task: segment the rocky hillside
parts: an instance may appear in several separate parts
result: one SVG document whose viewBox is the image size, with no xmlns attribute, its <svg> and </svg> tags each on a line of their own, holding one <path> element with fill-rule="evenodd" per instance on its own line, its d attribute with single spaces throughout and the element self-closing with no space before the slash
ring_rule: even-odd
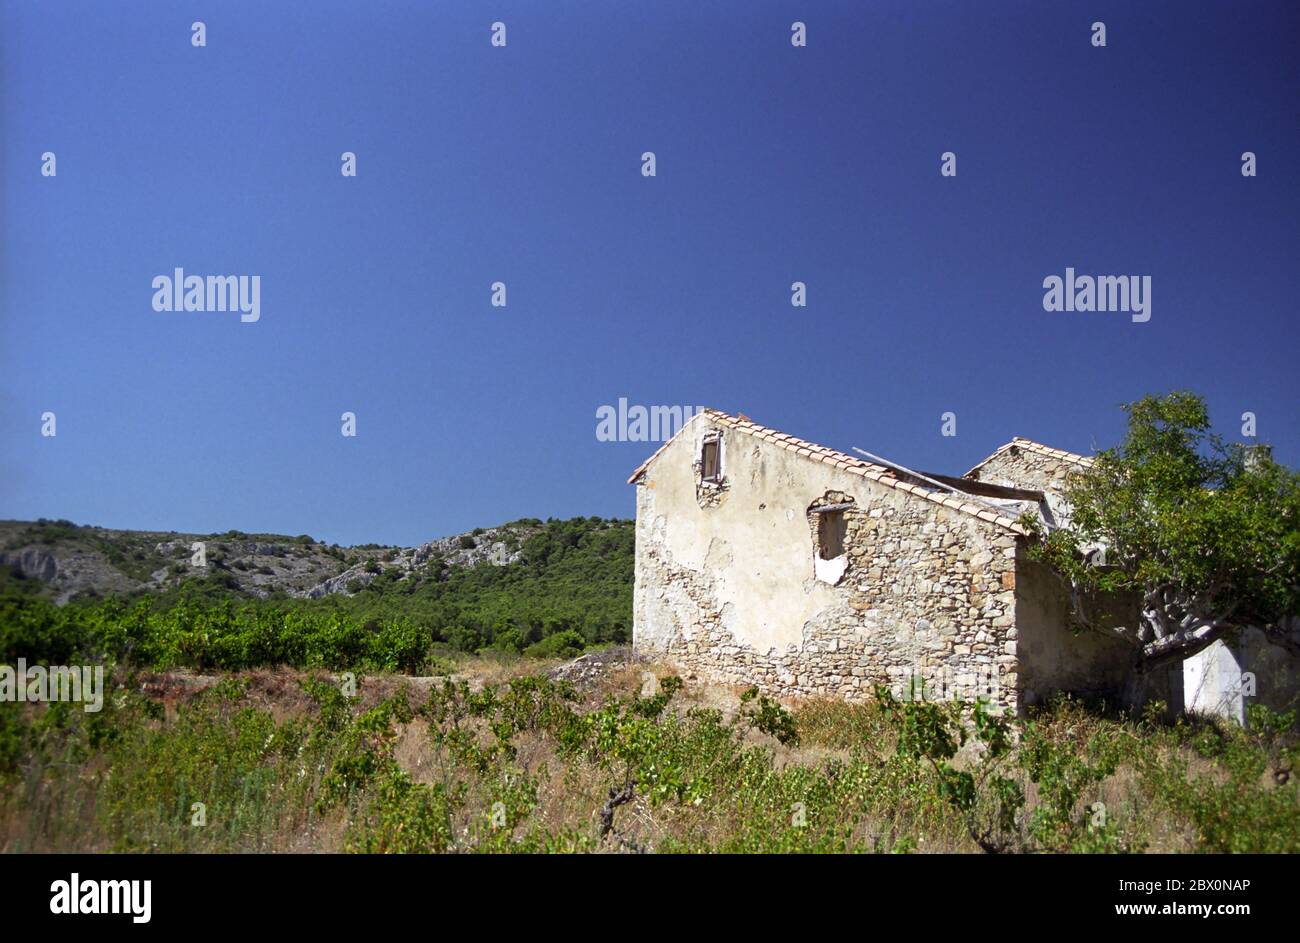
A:
<svg viewBox="0 0 1300 943">
<path fill-rule="evenodd" d="M 0 521 L 0 564 L 47 585 L 59 603 L 78 597 L 166 591 L 192 578 L 217 579 L 227 588 L 243 595 L 261 597 L 279 593 L 289 596 L 314 598 L 339 593 L 354 594 L 388 571 L 391 577 L 457 566 L 506 565 L 519 559 L 523 542 L 543 527 L 542 521 L 528 519 L 438 539 L 410 548 L 369 545 L 349 547 L 321 543 L 306 535 L 295 537 L 230 531 L 220 534 L 190 534 L 106 529 L 63 521 Z M 195 563 L 202 544 L 202 566 Z"/>
</svg>

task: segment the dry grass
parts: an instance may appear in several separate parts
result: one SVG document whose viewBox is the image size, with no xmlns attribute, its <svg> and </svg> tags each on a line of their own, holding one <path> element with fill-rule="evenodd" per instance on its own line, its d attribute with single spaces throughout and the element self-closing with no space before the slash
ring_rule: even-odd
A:
<svg viewBox="0 0 1300 943">
<path fill-rule="evenodd" d="M 759 747 L 770 755 L 775 775 L 808 773 L 813 781 L 835 766 L 872 778 L 885 800 L 864 794 L 861 807 L 843 819 L 851 825 L 850 848 L 890 850 L 900 843 L 917 852 L 976 852 L 980 850 L 951 811 L 895 777 L 888 763 L 896 748 L 894 727 L 878 706 L 824 698 L 787 702 L 797 726 L 799 743 L 783 744 L 741 722 L 734 727 L 742 748 Z M 109 850 L 96 824 L 96 784 L 105 771 L 100 757 L 78 766 L 68 759 L 77 774 L 59 789 L 48 789 L 40 771 L 28 771 L 0 801 L 0 850 L 99 852 Z M 523 827 L 548 836 L 584 836 L 587 843 L 598 833 L 600 811 L 613 784 L 610 769 L 561 757 L 551 735 L 526 729 L 512 737 L 515 753 L 509 764 L 536 786 L 536 800 Z M 653 805 L 641 793 L 617 811 L 617 838 L 598 846 L 605 851 L 669 847 L 715 848 L 754 831 L 757 821 L 743 796 L 702 803 L 669 802 Z M 313 715 L 317 705 L 299 683 L 307 677 L 335 683 L 334 675 L 280 668 L 242 672 L 232 676 L 202 675 L 182 671 L 138 676 L 139 687 L 165 710 L 155 726 L 175 723 L 179 708 L 196 700 L 226 676 L 245 684 L 239 705 L 267 712 L 280 724 Z M 419 716 L 397 726 L 392 759 L 417 783 L 465 790 L 464 801 L 453 814 L 453 833 L 466 839 L 480 831 L 501 783 L 463 768 L 430 736 L 429 721 Z M 1124 825 L 1125 844 L 1156 852 L 1197 851 L 1197 831 L 1153 801 L 1139 769 L 1125 761 L 1081 802 L 1101 801 Z M 337 807 L 321 815 L 310 812 L 289 817 L 270 834 L 258 837 L 260 851 L 331 852 L 345 849 L 353 810 Z M 610 664 L 590 682 L 577 685 L 580 711 L 596 710 L 612 699 L 650 693 L 646 679 L 673 677 L 672 667 L 650 661 Z M 505 657 L 465 657 L 454 660 L 451 676 L 476 691 L 554 669 L 561 662 Z M 1053 741 L 1080 748 L 1094 736 L 1136 736 L 1132 729 L 1072 705 L 1043 719 Z M 668 707 L 679 716 L 713 710 L 729 723 L 741 712 L 743 689 L 688 681 Z M 447 678 L 376 675 L 362 679 L 360 707 L 370 709 L 405 689 L 412 704 L 420 704 Z M 1227 776 L 1217 764 L 1170 738 L 1155 737 L 1149 745 L 1157 759 L 1185 761 L 1190 773 L 1221 783 Z M 1045 801 L 1038 787 L 1020 770 L 1011 772 L 1025 791 L 1027 811 Z M 487 748 L 495 739 L 483 720 L 469 717 L 464 725 Z M 976 769 L 979 759 L 970 741 L 953 762 L 958 769 Z M 703 763 L 691 774 L 711 782 L 711 770 Z"/>
</svg>

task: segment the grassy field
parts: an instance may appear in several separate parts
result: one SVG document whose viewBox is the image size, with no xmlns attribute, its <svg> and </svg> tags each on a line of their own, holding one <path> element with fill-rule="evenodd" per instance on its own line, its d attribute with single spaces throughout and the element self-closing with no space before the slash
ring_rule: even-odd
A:
<svg viewBox="0 0 1300 943">
<path fill-rule="evenodd" d="M 540 673 L 552 663 L 523 658 L 458 656 L 447 678 L 413 678 L 384 674 L 361 678 L 352 697 L 332 675 L 279 668 L 220 674 L 116 671 L 103 711 L 85 714 L 76 704 L 0 705 L 0 847 L 6 851 L 711 852 L 949 852 L 1300 851 L 1294 718 L 1256 712 L 1251 730 L 1114 716 L 1065 700 L 1024 721 L 1006 723 L 967 705 L 898 702 L 887 696 L 862 706 L 824 700 L 785 707 L 754 693 L 682 682 L 663 666 L 615 659 L 592 681 L 578 685 Z"/>
</svg>

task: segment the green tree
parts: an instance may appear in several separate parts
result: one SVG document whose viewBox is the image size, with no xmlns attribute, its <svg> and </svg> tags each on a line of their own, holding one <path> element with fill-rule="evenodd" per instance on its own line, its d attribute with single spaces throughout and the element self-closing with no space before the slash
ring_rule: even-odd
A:
<svg viewBox="0 0 1300 943">
<path fill-rule="evenodd" d="M 1264 630 L 1281 644 L 1296 650 L 1290 633 L 1300 612 L 1300 475 L 1257 450 L 1228 444 L 1211 432 L 1206 404 L 1196 394 L 1180 391 L 1127 404 L 1128 432 L 1121 445 L 1098 453 L 1091 467 L 1071 480 L 1065 495 L 1071 507 L 1068 525 L 1051 531 L 1027 519 L 1043 538 L 1037 552 L 1069 586 L 1074 619 L 1081 626 L 1123 638 L 1134 646 L 1136 666 L 1143 671 L 1193 654 L 1224 635 L 1249 625 Z M 1111 606 L 1097 606 L 1099 595 L 1126 594 L 1135 599 L 1132 619 L 1119 617 Z"/>
</svg>

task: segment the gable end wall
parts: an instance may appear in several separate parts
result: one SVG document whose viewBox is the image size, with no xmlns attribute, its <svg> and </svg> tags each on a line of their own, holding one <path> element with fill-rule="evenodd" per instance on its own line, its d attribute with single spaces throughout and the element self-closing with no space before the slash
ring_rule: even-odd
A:
<svg viewBox="0 0 1300 943">
<path fill-rule="evenodd" d="M 633 642 L 639 651 L 668 660 L 686 674 L 722 683 L 757 687 L 776 696 L 867 698 L 877 682 L 903 693 L 914 676 L 924 678 L 931 694 L 989 695 L 1005 709 L 1018 709 L 1015 610 L 1016 538 L 993 524 L 802 456 L 697 416 L 648 468 L 637 489 L 637 552 Z M 816 578 L 814 504 L 852 502 L 846 513 L 846 570 L 835 586 Z M 713 431 L 727 438 L 726 490 L 705 500 L 697 492 L 694 463 L 704 434 Z"/>
</svg>

